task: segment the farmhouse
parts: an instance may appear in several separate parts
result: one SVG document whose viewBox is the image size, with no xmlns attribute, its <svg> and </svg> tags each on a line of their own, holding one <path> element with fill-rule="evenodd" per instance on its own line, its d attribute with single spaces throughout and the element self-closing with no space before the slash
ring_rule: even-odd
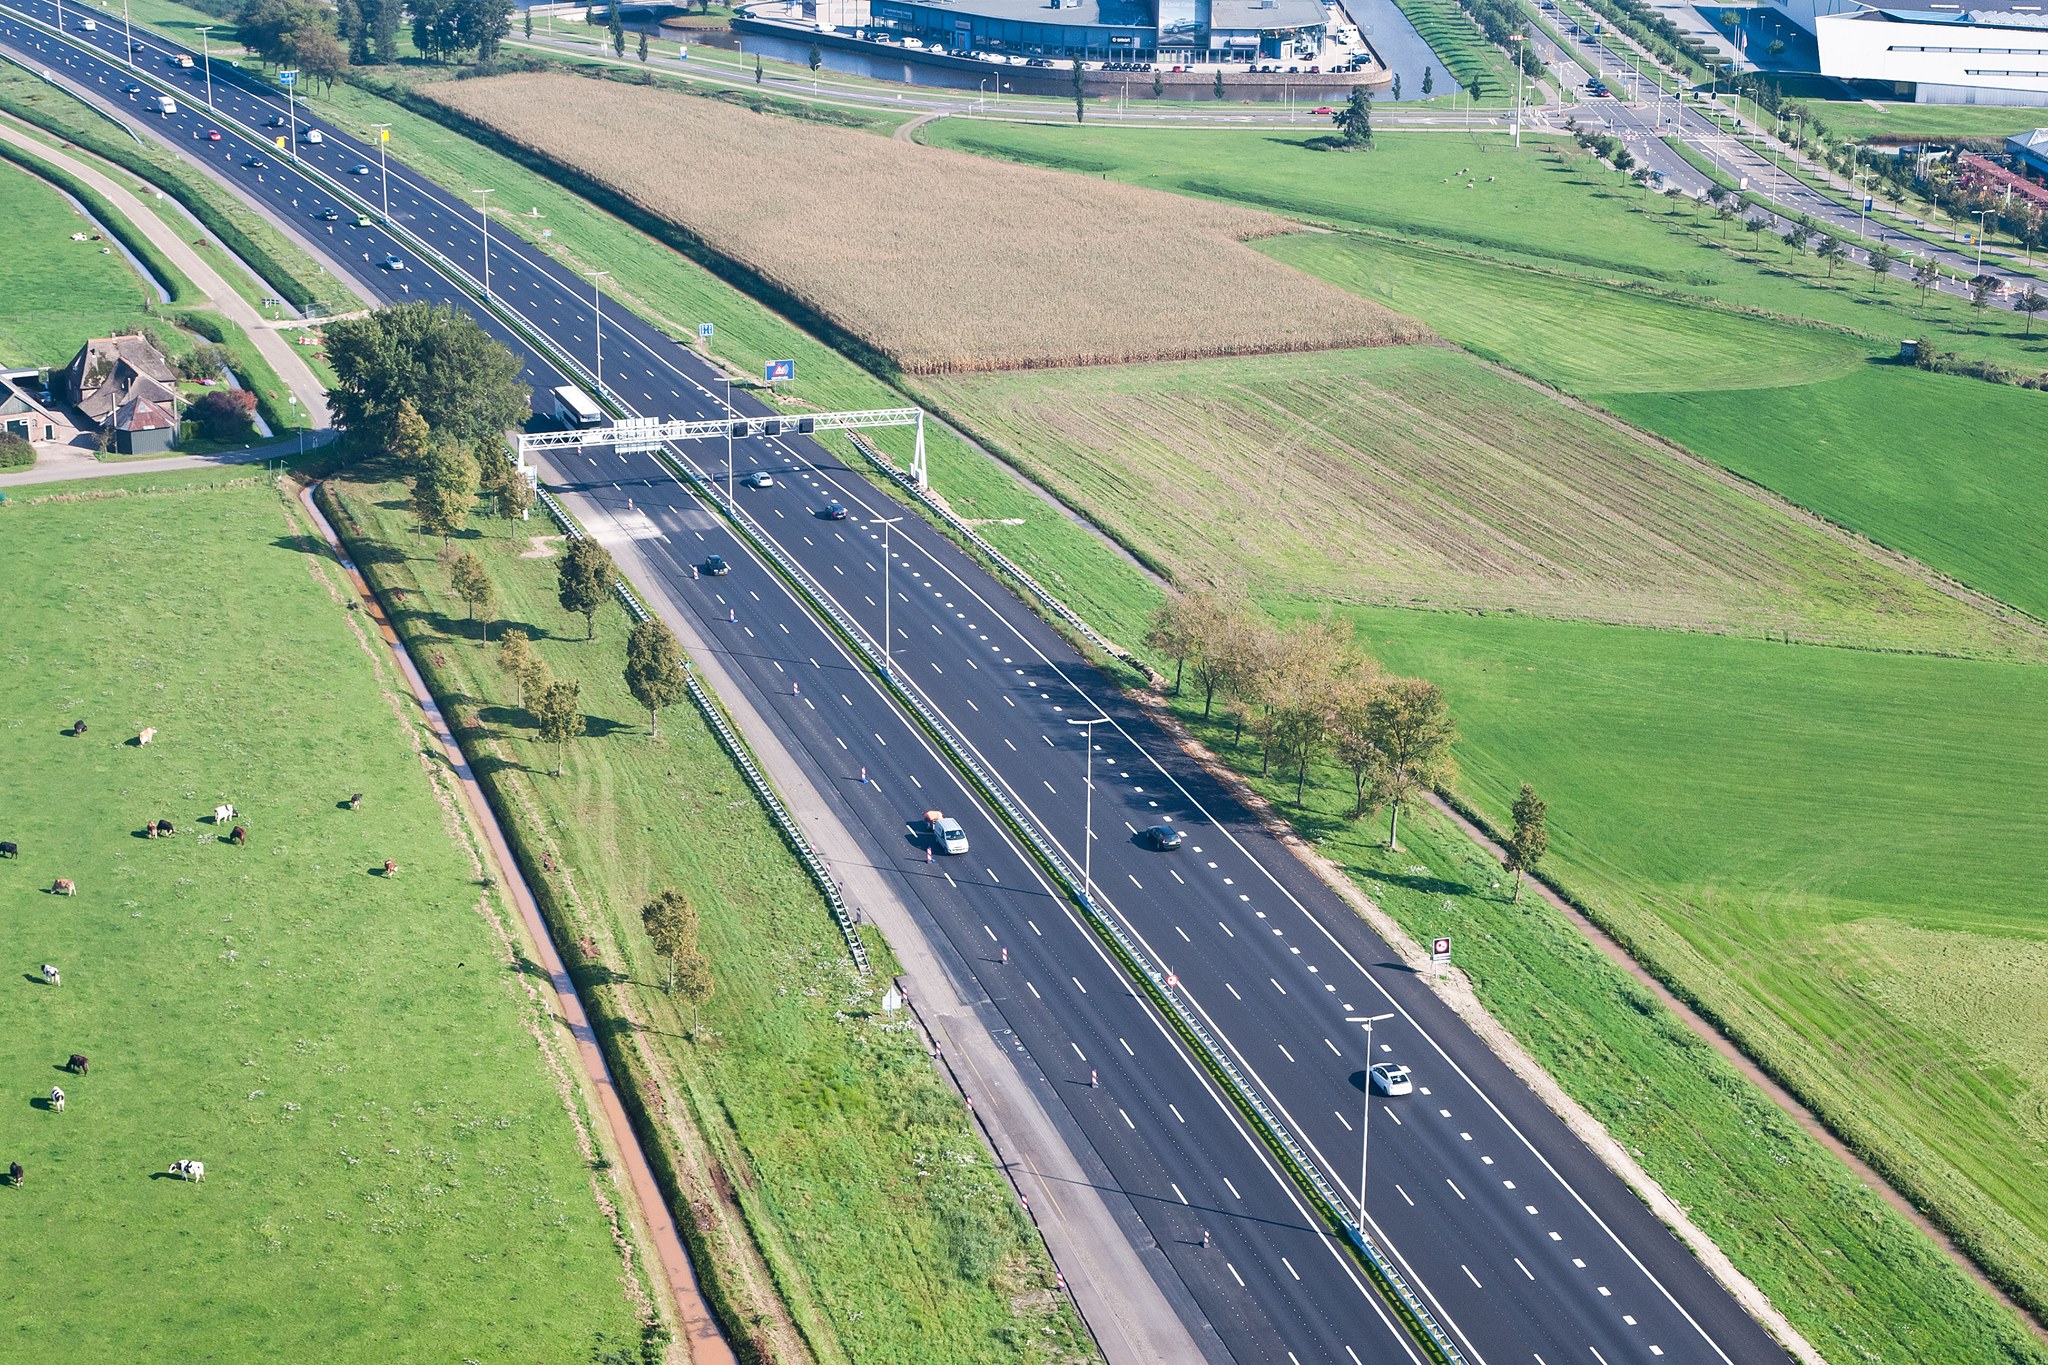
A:
<svg viewBox="0 0 2048 1365">
<path fill-rule="evenodd" d="M 171 449 L 178 431 L 176 375 L 163 355 L 141 335 L 136 334 L 88 340 L 65 369 L 61 391 L 91 427 L 110 437 L 109 446 L 123 454 L 158 453 Z"/>
<path fill-rule="evenodd" d="M 65 443 L 76 437 L 78 429 L 55 402 L 44 402 L 38 370 L 30 369 L 0 372 L 0 431 L 13 433 L 33 443 Z"/>
</svg>

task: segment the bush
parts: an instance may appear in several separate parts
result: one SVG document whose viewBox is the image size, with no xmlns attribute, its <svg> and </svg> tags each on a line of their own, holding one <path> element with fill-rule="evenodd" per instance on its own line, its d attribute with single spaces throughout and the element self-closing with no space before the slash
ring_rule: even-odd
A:
<svg viewBox="0 0 2048 1365">
<path fill-rule="evenodd" d="M 246 389 L 221 389 L 206 394 L 191 406 L 188 415 L 206 438 L 219 441 L 230 441 L 246 437 L 250 432 L 256 405 L 256 396 Z"/>
<path fill-rule="evenodd" d="M 219 380 L 229 364 L 227 352 L 218 344 L 206 343 L 194 347 L 192 351 L 173 362 L 180 379 L 196 382 L 200 381 Z"/>
<path fill-rule="evenodd" d="M 0 469 L 32 466 L 35 457 L 33 447 L 26 438 L 13 431 L 0 432 Z"/>
</svg>

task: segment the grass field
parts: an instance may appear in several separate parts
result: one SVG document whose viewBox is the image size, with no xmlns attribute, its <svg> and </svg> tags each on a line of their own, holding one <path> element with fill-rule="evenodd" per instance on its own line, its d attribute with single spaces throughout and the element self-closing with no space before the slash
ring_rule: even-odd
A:
<svg viewBox="0 0 2048 1365">
<path fill-rule="evenodd" d="M 1448 348 L 1397 348 L 1194 363 L 948 377 L 928 382 L 947 408 L 1072 505 L 1188 585 L 1240 586 L 1269 601 L 1359 602 L 1494 610 L 1914 648 L 2041 652 L 2038 645 L 1714 476 L 1688 467 L 1627 431 Z"/>
<path fill-rule="evenodd" d="M 1891 103 L 1879 110 L 1864 102 L 1802 99 L 1796 103 L 1816 116 L 1834 137 L 1855 140 L 1914 140 L 1924 138 L 1976 138 L 1998 140 L 2043 125 L 2039 108 Z"/>
<path fill-rule="evenodd" d="M 2038 668 L 1870 655 L 1591 625 L 1381 610 L 1350 612 L 1390 666 L 1438 679 L 1460 718 L 1466 791 L 1497 821 L 1525 778 L 1549 799 L 1558 873 L 1692 986 L 1733 978 L 1707 998 L 1793 1063 L 1796 1081 L 1989 1230 L 1977 1181 L 2038 1214 L 2042 1181 L 1981 1133 L 2017 1127 L 2035 1151 L 2044 1127 L 2041 1033 L 2011 1026 L 2036 1012 L 2048 951 L 2038 930 L 2043 893 L 2027 859 L 2011 855 L 2047 833 L 2035 796 L 2048 781 L 2048 674 Z M 1510 906 L 1504 874 L 1438 817 L 1403 818 L 1403 852 L 1385 852 L 1385 820 L 1344 821 L 1349 775 L 1325 770 L 1300 811 L 1285 779 L 1257 785 L 1418 939 L 1448 932 L 1489 1009 L 1604 1123 L 1831 1360 L 2042 1362 L 2048 1353 L 1911 1228 L 1531 895 Z M 1252 744 L 1233 752 L 1227 725 L 1201 726 L 1198 697 L 1180 709 L 1202 737 L 1249 774 L 1258 768 Z M 1863 855 L 1873 844 L 1904 860 L 1898 879 Z M 2039 1222 L 2006 1243 L 2038 1257 Z"/>
<path fill-rule="evenodd" d="M 456 543 L 482 555 L 503 598 L 498 629 L 520 622 L 557 675 L 577 678 L 593 735 L 572 745 L 559 780 L 544 775 L 556 763 L 452 599 L 432 541 L 413 535 L 401 484 L 349 482 L 338 485 L 344 505 L 360 519 L 377 581 L 407 591 L 399 619 L 445 695 L 477 723 L 471 749 L 526 843 L 529 866 L 548 854 L 555 870 L 536 873 L 584 949 L 581 985 L 634 1065 L 654 1079 L 662 1107 L 687 1111 L 718 1169 L 701 1200 L 737 1199 L 766 1266 L 723 1251 L 713 1263 L 718 1279 L 784 1297 L 795 1334 L 758 1331 L 821 1360 L 942 1365 L 959 1360 L 1069 1361 L 1092 1354 L 1076 1318 L 1049 1290 L 1054 1274 L 1040 1243 L 914 1034 L 876 1008 L 892 964 L 878 939 L 876 976 L 860 981 L 821 901 L 700 719 L 686 706 L 663 714 L 657 743 L 623 682 L 624 615 L 608 609 L 593 644 L 556 603 L 553 559 L 533 556 L 532 534 L 554 529 L 538 518 L 509 535 L 501 522 Z M 665 995 L 637 910 L 661 886 L 682 888 L 698 908 L 717 986 L 693 1037 L 690 1007 Z M 753 1325 L 742 1289 L 728 1303 Z M 716 1226 L 693 1195 L 700 1228 Z"/>
<path fill-rule="evenodd" d="M 1479 99 L 1513 94 L 1514 72 L 1505 55 L 1493 45 L 1455 0 L 1396 0 L 1399 9 L 1437 56 L 1443 60 L 1453 76 Z"/>
<path fill-rule="evenodd" d="M 516 923 L 480 885 L 468 837 L 454 838 L 445 794 L 425 771 L 388 662 L 352 626 L 332 573 L 314 573 L 274 488 L 257 479 L 223 487 L 156 478 L 180 491 L 31 502 L 12 497 L 0 510 L 7 668 L 0 670 L 0 823 L 23 850 L 0 874 L 13 958 L 0 991 L 0 1066 L 14 1097 L 0 1113 L 0 1148 L 26 1168 L 26 1185 L 0 1199 L 0 1264 L 15 1351 L 54 1341 L 78 1359 L 586 1358 L 608 1346 L 638 1355 L 640 1275 L 625 1269 L 601 1200 L 617 1204 L 552 1019 L 513 959 Z M 253 833 L 247 849 L 230 848 L 201 815 L 232 800 Z M 203 1187 L 161 1178 L 174 1157 L 207 1162 Z M 146 816 L 173 820 L 177 837 L 149 842 L 135 833 Z M 30 1102 L 55 1083 L 69 1092 L 63 1115 Z M 71 1077 L 55 1067 L 74 1051 L 92 1057 L 91 1076 Z M 29 983 L 42 961 L 62 967 L 61 988 Z M 78 883 L 75 900 L 43 894 L 58 875 Z M 122 742 L 145 724 L 160 730 L 148 749 Z M 400 879 L 371 875 L 388 856 L 401 862 Z M 84 738 L 58 734 L 81 715 L 92 723 Z M 355 789 L 367 793 L 360 812 L 336 808 Z"/>
<path fill-rule="evenodd" d="M 955 153 L 747 111 L 686 95 L 556 74 L 460 81 L 430 88 L 429 97 L 609 186 L 760 277 L 796 305 L 834 323 L 912 372 L 931 373 L 1373 345 L 1423 336 L 1414 323 L 1262 257 L 1243 241 L 1291 230 L 1284 220 L 1245 209 L 1191 206 L 1161 195 L 963 158 Z M 629 149 L 589 139 L 588 120 L 644 129 Z M 1235 299 L 1224 308 L 1189 281 L 1228 279 Z M 933 281 L 954 282 L 961 307 L 932 308 Z M 687 161 L 686 180 L 670 172 Z"/>
<path fill-rule="evenodd" d="M 70 241 L 73 232 L 95 236 L 99 230 L 55 190 L 11 163 L 0 162 L 0 220 L 8 224 L 9 248 L 0 254 L 0 364 L 61 366 L 71 358 L 84 338 L 121 331 L 144 320 L 144 305 L 157 297 L 118 251 L 102 255 L 102 241 Z"/>
</svg>

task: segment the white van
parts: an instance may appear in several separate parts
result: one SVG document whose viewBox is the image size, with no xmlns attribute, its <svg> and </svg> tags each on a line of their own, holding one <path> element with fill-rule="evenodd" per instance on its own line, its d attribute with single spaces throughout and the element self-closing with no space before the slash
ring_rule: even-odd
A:
<svg viewBox="0 0 2048 1365">
<path fill-rule="evenodd" d="M 96 19 L 86 18 L 81 21 L 81 30 L 85 32 L 98 32 L 98 25 Z"/>
<path fill-rule="evenodd" d="M 324 143 L 324 135 L 318 128 L 304 130 L 301 135 L 301 141 L 306 144 L 319 145 Z"/>
<path fill-rule="evenodd" d="M 166 95 L 156 97 L 154 102 L 161 115 L 168 116 L 176 112 L 177 106 L 173 98 Z"/>
</svg>

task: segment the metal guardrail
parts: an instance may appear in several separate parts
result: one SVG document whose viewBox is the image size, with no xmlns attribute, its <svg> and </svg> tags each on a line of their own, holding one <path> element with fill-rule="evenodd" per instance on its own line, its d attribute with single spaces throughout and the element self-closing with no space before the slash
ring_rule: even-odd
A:
<svg viewBox="0 0 2048 1365">
<path fill-rule="evenodd" d="M 849 433 L 853 445 L 878 470 L 1000 568 L 1048 610 L 1109 655 L 1151 677 L 1153 672 L 1142 660 L 1104 637 L 1089 623 L 925 489 L 918 486 L 914 477 L 890 461 L 866 437 Z"/>
<path fill-rule="evenodd" d="M 823 896 L 846 941 L 851 957 L 862 976 L 872 971 L 870 961 L 837 883 L 765 776 L 711 694 L 700 682 L 694 666 L 686 662 L 686 685 L 694 702 L 759 800 L 788 841 Z M 540 489 L 537 498 L 570 538 L 583 538 L 585 534 L 552 494 Z M 648 621 L 652 616 L 623 580 L 615 588 L 625 608 L 636 621 Z"/>
</svg>

